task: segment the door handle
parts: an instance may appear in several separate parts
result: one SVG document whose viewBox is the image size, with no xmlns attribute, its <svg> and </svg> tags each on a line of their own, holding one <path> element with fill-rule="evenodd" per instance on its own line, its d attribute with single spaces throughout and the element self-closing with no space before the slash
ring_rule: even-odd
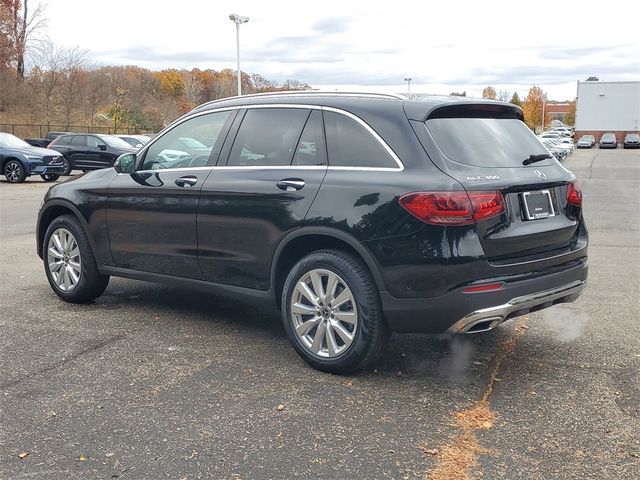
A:
<svg viewBox="0 0 640 480">
<path fill-rule="evenodd" d="M 302 189 L 305 185 L 304 180 L 297 178 L 287 178 L 289 179 L 284 179 L 277 182 L 276 185 L 279 189 L 286 191 L 296 191 Z"/>
<path fill-rule="evenodd" d="M 184 176 L 179 178 L 175 180 L 175 184 L 180 187 L 193 186 L 197 183 L 198 179 L 196 176 L 191 175 L 189 176 Z"/>
</svg>

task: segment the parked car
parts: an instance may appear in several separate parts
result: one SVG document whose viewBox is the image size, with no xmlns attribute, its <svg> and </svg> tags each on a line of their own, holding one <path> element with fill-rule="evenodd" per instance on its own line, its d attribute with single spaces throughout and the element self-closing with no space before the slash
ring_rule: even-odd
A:
<svg viewBox="0 0 640 480">
<path fill-rule="evenodd" d="M 571 128 L 567 127 L 554 127 L 549 130 L 549 132 L 558 133 L 559 133 L 566 137 L 572 137 L 573 135 L 573 131 Z"/>
<path fill-rule="evenodd" d="M 571 152 L 571 148 L 566 145 L 562 144 L 559 139 L 551 139 L 547 138 L 541 140 L 544 145 L 551 151 L 558 161 L 563 161 Z"/>
<path fill-rule="evenodd" d="M 616 133 L 604 133 L 600 139 L 599 146 L 599 148 L 617 148 L 618 144 L 617 138 L 615 134 Z"/>
<path fill-rule="evenodd" d="M 261 306 L 281 309 L 285 329 L 295 350 L 313 367 L 335 373 L 351 372 L 370 364 L 382 350 L 390 331 L 472 333 L 487 331 L 514 317 L 576 299 L 585 288 L 587 276 L 587 232 L 581 209 L 582 198 L 575 176 L 556 161 L 525 125 L 521 108 L 510 104 L 456 97 L 438 97 L 410 100 L 394 95 L 299 92 L 243 96 L 204 104 L 177 120 L 137 153 L 121 155 L 113 168 L 92 172 L 52 187 L 46 195 L 37 220 L 37 249 L 52 289 L 65 302 L 86 303 L 103 294 L 110 276 L 127 277 L 229 295 Z M 209 153 L 193 153 L 177 161 L 164 159 L 163 152 L 181 150 L 182 138 L 192 138 L 206 146 Z"/>
<path fill-rule="evenodd" d="M 624 139 L 623 148 L 627 149 L 628 148 L 640 148 L 640 134 L 636 133 L 628 133 L 630 134 L 626 134 Z"/>
<path fill-rule="evenodd" d="M 148 143 L 151 139 L 151 137 L 144 135 L 117 135 L 117 137 L 123 140 L 133 147 L 139 149 Z"/>
<path fill-rule="evenodd" d="M 23 141 L 27 142 L 30 145 L 45 148 L 47 148 L 52 141 L 59 136 L 72 133 L 73 132 L 60 132 L 50 131 L 44 139 L 40 139 L 28 138 Z"/>
<path fill-rule="evenodd" d="M 578 141 L 576 145 L 578 149 L 579 148 L 591 148 L 595 145 L 596 141 L 595 136 L 593 135 L 583 135 Z"/>
<path fill-rule="evenodd" d="M 68 163 L 64 175 L 68 175 L 73 170 L 79 169 L 85 171 L 95 170 L 108 167 L 112 167 L 117 157 L 122 154 L 127 153 L 132 153 L 138 151 L 123 140 L 115 136 L 98 134 L 72 134 L 58 137 L 51 142 L 50 146 L 61 152 Z"/>
<path fill-rule="evenodd" d="M 564 137 L 565 136 L 561 133 L 557 132 L 545 132 L 541 134 L 540 133 L 539 138 L 544 139 L 559 139 Z"/>
<path fill-rule="evenodd" d="M 571 138 L 567 137 L 563 137 L 565 138 L 559 139 L 560 146 L 561 145 L 570 149 L 570 154 L 576 147 Z"/>
<path fill-rule="evenodd" d="M 12 134 L 0 132 L 0 170 L 8 182 L 15 183 L 22 183 L 28 176 L 35 175 L 40 175 L 43 180 L 49 182 L 56 181 L 64 170 L 63 157 L 59 152 L 49 149 L 32 146 Z"/>
</svg>

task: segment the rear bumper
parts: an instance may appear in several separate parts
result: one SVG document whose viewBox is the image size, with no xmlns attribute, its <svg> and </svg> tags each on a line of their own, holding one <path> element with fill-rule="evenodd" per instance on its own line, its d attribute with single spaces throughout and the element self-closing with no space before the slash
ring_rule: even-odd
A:
<svg viewBox="0 0 640 480">
<path fill-rule="evenodd" d="M 487 284 L 497 281 L 505 281 L 501 290 L 481 293 L 463 293 L 461 288 L 436 298 L 407 299 L 398 299 L 386 293 L 381 293 L 383 308 L 388 325 L 393 330 L 398 332 L 461 333 L 474 333 L 492 329 L 509 319 L 561 303 L 572 302 L 585 290 L 588 273 L 588 264 L 586 256 L 565 265 L 566 268 L 547 275 L 543 274 L 530 278 L 508 280 L 504 278 L 494 279 L 486 279 Z"/>
</svg>

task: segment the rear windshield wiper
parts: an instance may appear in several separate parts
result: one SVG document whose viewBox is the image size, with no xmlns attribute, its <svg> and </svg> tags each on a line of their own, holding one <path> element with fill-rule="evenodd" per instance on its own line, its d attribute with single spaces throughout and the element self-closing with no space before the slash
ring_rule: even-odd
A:
<svg viewBox="0 0 640 480">
<path fill-rule="evenodd" d="M 552 155 L 546 153 L 544 154 L 538 154 L 536 155 L 532 154 L 526 159 L 521 163 L 524 165 L 528 165 L 532 163 L 538 162 L 549 158 L 552 158 Z"/>
</svg>

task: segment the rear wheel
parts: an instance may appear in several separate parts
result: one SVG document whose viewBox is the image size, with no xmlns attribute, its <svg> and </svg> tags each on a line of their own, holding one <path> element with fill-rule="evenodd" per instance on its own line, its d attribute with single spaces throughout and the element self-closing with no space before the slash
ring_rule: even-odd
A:
<svg viewBox="0 0 640 480">
<path fill-rule="evenodd" d="M 65 215 L 57 218 L 51 222 L 45 234 L 43 248 L 43 258 L 45 270 L 49 283 L 56 294 L 65 301 L 73 303 L 84 303 L 92 301 L 103 293 L 109 283 L 109 277 L 100 273 L 87 236 L 77 218 L 70 215 Z"/>
<path fill-rule="evenodd" d="M 16 160 L 10 160 L 6 162 L 3 173 L 8 182 L 13 183 L 22 183 L 26 178 L 26 173 L 24 167 L 20 161 Z"/>
<path fill-rule="evenodd" d="M 349 253 L 333 250 L 322 250 L 308 255 L 299 261 L 290 271 L 283 288 L 282 306 L 284 326 L 291 343 L 304 360 L 316 369 L 332 373 L 343 374 L 361 369 L 373 362 L 383 349 L 389 332 L 383 316 L 379 295 L 375 284 L 366 266 L 357 258 Z"/>
</svg>

